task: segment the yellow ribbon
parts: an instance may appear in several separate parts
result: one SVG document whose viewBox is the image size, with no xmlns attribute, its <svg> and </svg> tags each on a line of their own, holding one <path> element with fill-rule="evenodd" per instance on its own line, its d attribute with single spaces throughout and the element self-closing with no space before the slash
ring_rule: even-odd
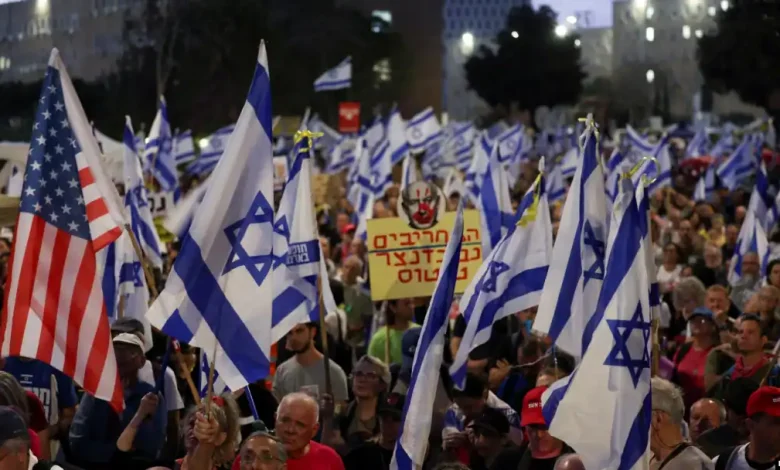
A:
<svg viewBox="0 0 780 470">
<path fill-rule="evenodd" d="M 540 197 L 540 191 L 541 180 L 545 172 L 541 171 L 533 183 L 536 186 L 533 197 L 533 201 L 530 206 L 526 209 L 520 219 L 516 225 L 518 226 L 525 227 L 531 222 L 535 221 L 537 215 L 537 211 Z"/>
<path fill-rule="evenodd" d="M 627 172 L 623 174 L 623 178 L 626 179 L 632 178 L 645 162 L 649 160 L 653 162 L 656 168 L 656 175 L 660 174 L 661 169 L 658 161 L 653 157 L 645 156 L 638 162 Z M 649 179 L 644 175 L 642 177 L 642 183 L 646 186 L 653 184 L 657 178 Z"/>
<path fill-rule="evenodd" d="M 322 132 L 314 132 L 307 130 L 300 130 L 295 133 L 294 138 L 294 146 L 301 142 L 300 141 L 304 139 L 308 139 L 308 146 L 302 147 L 298 150 L 298 153 L 306 152 L 310 152 L 312 150 L 313 144 L 314 139 L 321 137 L 324 135 Z"/>
</svg>

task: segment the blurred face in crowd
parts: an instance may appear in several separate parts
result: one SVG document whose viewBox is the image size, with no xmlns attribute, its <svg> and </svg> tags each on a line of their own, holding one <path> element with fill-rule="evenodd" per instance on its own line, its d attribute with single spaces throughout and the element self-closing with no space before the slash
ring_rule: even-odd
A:
<svg viewBox="0 0 780 470">
<path fill-rule="evenodd" d="M 746 208 L 743 206 L 738 206 L 735 210 L 735 219 L 740 225 L 744 220 L 746 213 Z"/>
<path fill-rule="evenodd" d="M 679 225 L 678 231 L 681 241 L 685 242 L 689 242 L 692 240 L 693 232 L 692 225 L 689 220 L 682 220 Z"/>
<path fill-rule="evenodd" d="M 449 211 L 453 211 L 457 210 L 458 205 L 460 201 L 460 195 L 457 193 L 452 193 L 448 199 L 447 206 L 447 210 Z"/>
<path fill-rule="evenodd" d="M 342 234 L 344 227 L 346 227 L 350 222 L 349 216 L 347 214 L 343 213 L 339 213 L 336 217 L 336 229 L 338 234 Z"/>
<path fill-rule="evenodd" d="M 318 419 L 315 408 L 310 402 L 302 400 L 283 400 L 278 409 L 277 414 L 275 431 L 277 436 L 283 443 L 288 454 L 291 456 L 298 454 L 304 450 L 309 443 L 316 435 L 319 428 Z"/>
<path fill-rule="evenodd" d="M 352 389 L 356 398 L 361 399 L 372 398 L 378 396 L 380 392 L 386 388 L 381 376 L 381 370 L 375 365 L 366 361 L 361 361 L 354 369 L 352 375 Z"/>
<path fill-rule="evenodd" d="M 359 238 L 355 238 L 351 241 L 350 248 L 350 255 L 359 256 L 357 257 L 364 258 L 366 250 L 364 242 Z"/>
<path fill-rule="evenodd" d="M 705 264 L 708 268 L 713 269 L 719 269 L 722 265 L 722 253 L 720 249 L 716 246 L 711 244 L 706 244 L 704 251 L 704 258 Z"/>
<path fill-rule="evenodd" d="M 698 401 L 692 405 L 690 412 L 690 426 L 689 426 L 691 441 L 695 441 L 703 432 L 712 429 L 721 425 L 721 418 L 719 406 L 714 400 L 706 398 Z"/>
<path fill-rule="evenodd" d="M 727 226 L 725 230 L 725 234 L 727 243 L 732 246 L 737 244 L 739 228 L 738 230 L 737 226 L 732 224 Z"/>
<path fill-rule="evenodd" d="M 497 455 L 502 450 L 506 443 L 506 437 L 494 430 L 481 428 L 474 428 L 475 439 L 474 444 L 475 449 L 480 456 L 487 458 Z"/>
<path fill-rule="evenodd" d="M 114 343 L 114 350 L 117 361 L 118 370 L 120 377 L 124 380 L 137 378 L 138 372 L 145 362 L 145 358 L 142 350 L 138 347 L 130 344 L 122 343 Z"/>
<path fill-rule="evenodd" d="M 389 413 L 385 413 L 380 416 L 380 431 L 381 437 L 384 442 L 395 442 L 400 434 L 401 423 L 401 419 L 400 415 L 396 415 Z"/>
<path fill-rule="evenodd" d="M 688 266 L 684 266 L 682 270 L 681 271 L 680 277 L 683 278 L 687 278 L 693 276 L 693 272 L 692 267 Z"/>
<path fill-rule="evenodd" d="M 361 274 L 362 266 L 360 259 L 354 256 L 351 256 L 345 260 L 342 266 L 342 279 L 346 285 L 354 285 L 357 281 L 358 276 Z"/>
<path fill-rule="evenodd" d="M 739 327 L 739 331 L 737 344 L 739 351 L 744 354 L 756 352 L 762 350 L 768 338 L 762 335 L 760 323 L 752 319 L 742 319 L 740 322 Z"/>
<path fill-rule="evenodd" d="M 531 451 L 533 457 L 542 458 L 553 454 L 561 449 L 562 445 L 561 441 L 550 435 L 546 426 L 540 425 L 531 425 L 526 427 L 529 441 L 529 448 Z"/>
<path fill-rule="evenodd" d="M 695 338 L 712 338 L 715 332 L 716 327 L 712 320 L 706 317 L 699 315 L 690 318 L 689 324 L 691 329 L 691 335 Z"/>
<path fill-rule="evenodd" d="M 287 467 L 281 455 L 278 443 L 269 437 L 265 436 L 255 436 L 245 441 L 241 448 L 240 455 L 240 470 L 281 470 Z"/>
<path fill-rule="evenodd" d="M 10 253 L 10 251 L 11 247 L 9 242 L 5 239 L 0 239 L 0 256 Z"/>
<path fill-rule="evenodd" d="M 299 354 L 306 352 L 311 347 L 312 347 L 316 332 L 316 328 L 310 327 L 305 324 L 298 324 L 288 333 L 286 343 L 286 348 L 294 353 Z"/>
<path fill-rule="evenodd" d="M 393 311 L 396 318 L 403 321 L 411 321 L 414 316 L 414 302 L 412 298 L 407 298 L 403 299 L 398 299 L 395 304 Z"/>
<path fill-rule="evenodd" d="M 384 218 L 389 217 L 388 211 L 383 201 L 378 201 L 374 204 L 373 211 L 373 218 Z"/>
<path fill-rule="evenodd" d="M 743 256 L 742 263 L 742 276 L 749 276 L 755 278 L 759 276 L 760 265 L 758 255 L 755 253 L 748 253 Z"/>
<path fill-rule="evenodd" d="M 466 422 L 471 421 L 478 417 L 482 412 L 484 408 L 487 395 L 487 389 L 481 398 L 468 397 L 461 395 L 457 395 L 454 397 L 454 401 L 466 417 Z"/>
<path fill-rule="evenodd" d="M 756 293 L 758 304 L 758 312 L 773 315 L 778 303 L 778 289 L 771 286 L 766 286 L 761 288 L 757 294 Z"/>
<path fill-rule="evenodd" d="M 714 213 L 712 206 L 708 204 L 701 204 L 695 209 L 700 218 L 704 219 L 708 219 L 712 217 Z"/>
<path fill-rule="evenodd" d="M 780 288 L 780 263 L 777 263 L 772 266 L 771 272 L 768 273 L 768 278 L 769 284 L 777 288 Z"/>
<path fill-rule="evenodd" d="M 725 289 L 712 288 L 707 290 L 705 301 L 705 306 L 717 314 L 729 311 L 730 306 L 730 301 Z"/>
<path fill-rule="evenodd" d="M 776 417 L 761 413 L 749 418 L 746 422 L 748 429 L 751 434 L 751 444 L 761 449 L 767 454 L 780 454 L 780 417 Z"/>
<path fill-rule="evenodd" d="M 663 252 L 663 264 L 669 266 L 676 266 L 678 263 L 678 254 L 677 249 L 675 244 L 669 243 L 664 247 Z"/>
<path fill-rule="evenodd" d="M 330 243 L 328 239 L 324 237 L 320 237 L 320 245 L 322 253 L 322 254 L 326 259 L 331 257 Z"/>
</svg>

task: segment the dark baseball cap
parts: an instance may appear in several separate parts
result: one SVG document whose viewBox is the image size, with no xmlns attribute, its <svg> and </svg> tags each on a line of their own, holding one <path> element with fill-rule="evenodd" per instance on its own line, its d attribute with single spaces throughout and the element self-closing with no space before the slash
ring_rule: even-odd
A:
<svg viewBox="0 0 780 470">
<path fill-rule="evenodd" d="M 378 408 L 378 414 L 380 415 L 391 416 L 400 419 L 403 413 L 406 396 L 398 393 L 389 393 L 386 397 L 380 404 Z"/>
<path fill-rule="evenodd" d="M 748 378 L 741 377 L 730 381 L 726 387 L 723 400 L 726 407 L 741 416 L 747 416 L 747 405 L 751 395 L 759 388 L 759 384 Z"/>
<path fill-rule="evenodd" d="M 502 411 L 485 406 L 480 416 L 476 418 L 472 424 L 472 427 L 476 430 L 485 434 L 492 435 L 496 437 L 504 436 L 508 434 L 510 428 L 508 419 Z"/>
<path fill-rule="evenodd" d="M 0 446 L 11 440 L 20 439 L 29 442 L 29 436 L 28 429 L 23 419 L 20 414 L 16 412 L 13 408 L 5 406 L 0 406 Z"/>
<path fill-rule="evenodd" d="M 125 333 L 140 334 L 142 337 L 145 333 L 145 328 L 142 322 L 135 318 L 124 317 L 120 318 L 117 318 L 111 326 L 111 331 L 114 333 Z"/>
</svg>

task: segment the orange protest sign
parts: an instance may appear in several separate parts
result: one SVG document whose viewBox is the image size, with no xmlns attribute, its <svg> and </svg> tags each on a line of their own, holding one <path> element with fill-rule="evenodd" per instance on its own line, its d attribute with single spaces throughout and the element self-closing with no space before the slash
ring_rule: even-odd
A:
<svg viewBox="0 0 780 470">
<path fill-rule="evenodd" d="M 424 297 L 432 295 L 455 218 L 455 212 L 446 212 L 435 226 L 429 229 L 421 230 L 411 228 L 400 218 L 385 218 L 368 220 L 367 229 L 367 243 L 372 301 L 403 298 Z M 478 210 L 464 211 L 464 231 L 460 256 L 460 263 L 455 291 L 458 295 L 463 292 L 482 263 L 482 256 L 480 240 L 480 222 Z"/>
</svg>

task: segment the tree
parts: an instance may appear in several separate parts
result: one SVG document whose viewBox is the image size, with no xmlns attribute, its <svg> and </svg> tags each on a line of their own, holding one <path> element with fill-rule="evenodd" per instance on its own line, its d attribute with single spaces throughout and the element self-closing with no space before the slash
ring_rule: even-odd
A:
<svg viewBox="0 0 780 470">
<path fill-rule="evenodd" d="M 718 92 L 735 91 L 743 101 L 765 108 L 774 118 L 775 126 L 780 125 L 780 57 L 777 53 L 780 42 L 778 35 L 780 28 L 780 12 L 774 2 L 733 2 L 729 9 L 719 12 L 716 21 L 717 27 L 716 31 L 701 38 L 698 42 L 698 63 L 706 85 Z"/>
<path fill-rule="evenodd" d="M 470 88 L 491 106 L 515 107 L 533 112 L 537 107 L 576 103 L 582 90 L 582 81 L 586 76 L 580 64 L 580 49 L 575 45 L 576 35 L 559 37 L 554 33 L 557 24 L 555 12 L 545 5 L 536 10 L 529 6 L 513 7 L 508 15 L 505 27 L 495 39 L 495 48 L 483 44 L 465 64 L 466 77 Z"/>
</svg>

